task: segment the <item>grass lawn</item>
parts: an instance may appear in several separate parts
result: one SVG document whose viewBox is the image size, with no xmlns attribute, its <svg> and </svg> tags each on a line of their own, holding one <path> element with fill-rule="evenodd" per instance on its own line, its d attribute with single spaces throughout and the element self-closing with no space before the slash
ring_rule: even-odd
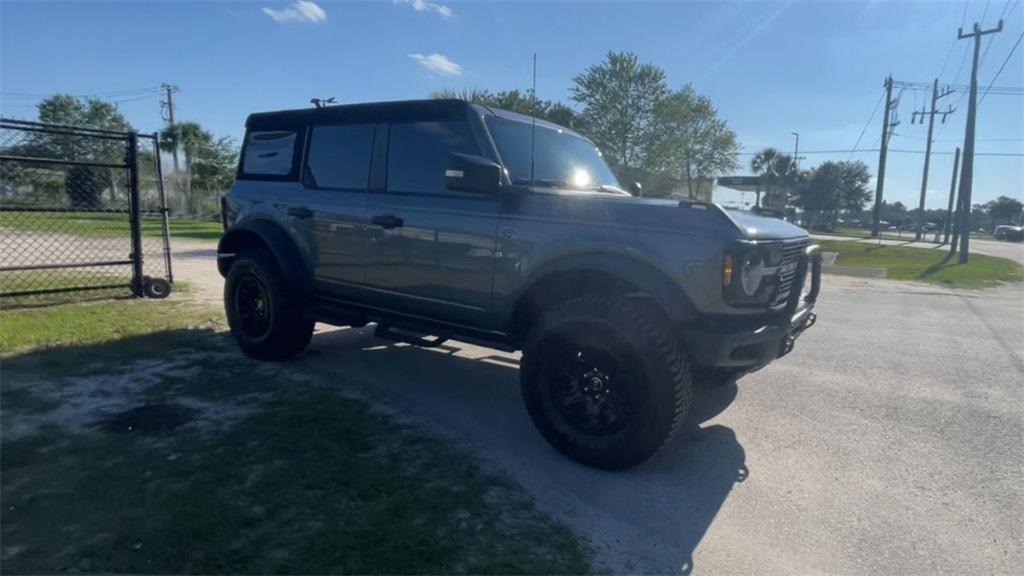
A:
<svg viewBox="0 0 1024 576">
<path fill-rule="evenodd" d="M 960 288 L 986 288 L 1006 282 L 1024 282 L 1024 266 L 1007 259 L 971 253 L 969 264 L 960 265 L 956 256 L 951 256 L 946 248 L 931 249 L 901 246 L 879 245 L 865 242 L 843 241 L 821 241 L 822 251 L 839 253 L 836 265 L 862 267 L 883 267 L 888 269 L 888 279 L 925 281 Z"/>
<path fill-rule="evenodd" d="M 540 512 L 519 486 L 483 470 L 464 449 L 410 424 L 400 423 L 357 400 L 341 395 L 333 384 L 308 380 L 294 363 L 258 363 L 241 356 L 221 327 L 221 312 L 172 297 L 166 301 L 130 300 L 0 311 L 4 374 L 0 386 L 3 431 L 0 447 L 0 494 L 2 501 L 0 572 L 239 573 L 585 573 L 591 570 L 589 549 L 563 525 Z"/>
<path fill-rule="evenodd" d="M 126 214 L 80 213 L 71 212 L 61 213 L 0 212 L 0 226 L 19 230 L 62 233 L 93 237 L 108 237 L 125 236 L 130 232 Z M 206 240 L 218 240 L 224 231 L 219 221 L 182 219 L 174 218 L 169 221 L 171 238 L 184 238 Z M 158 237 L 162 235 L 162 219 L 155 217 L 143 217 L 142 222 L 142 235 L 150 237 Z"/>
</svg>

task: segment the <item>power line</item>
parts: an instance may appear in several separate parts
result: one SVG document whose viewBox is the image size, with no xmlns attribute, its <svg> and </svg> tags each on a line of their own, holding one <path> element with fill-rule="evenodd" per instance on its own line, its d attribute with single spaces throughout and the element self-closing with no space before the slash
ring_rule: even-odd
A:
<svg viewBox="0 0 1024 576">
<path fill-rule="evenodd" d="M 854 150 L 856 151 L 866 131 L 873 120 L 876 113 L 881 103 L 885 96 L 885 92 L 882 92 L 872 111 L 870 116 L 859 135 L 857 140 L 851 152 L 851 158 Z"/>
<path fill-rule="evenodd" d="M 924 92 L 931 92 L 932 88 L 932 83 L 909 81 L 904 81 L 894 80 L 894 85 L 903 88 Z M 1017 95 L 1024 95 L 1024 87 L 1012 86 L 993 86 L 991 90 Z M 969 85 L 955 84 L 944 84 L 944 86 L 956 91 L 969 90 Z"/>
<path fill-rule="evenodd" d="M 1013 142 L 1024 141 L 1024 138 L 977 138 L 976 141 L 995 142 Z M 926 138 L 903 134 L 894 133 L 893 136 L 923 141 Z M 936 142 L 961 142 L 963 139 L 932 139 Z"/>
<path fill-rule="evenodd" d="M 800 155 L 809 154 L 816 154 L 875 153 L 880 151 L 880 148 L 867 148 L 858 150 L 846 149 L 806 150 L 800 150 Z M 975 156 L 1004 157 L 1024 157 L 1024 153 L 998 152 L 975 152 Z M 914 154 L 924 154 L 926 150 L 906 149 L 888 148 L 887 152 L 891 153 Z M 930 152 L 934 155 L 954 155 L 953 151 L 934 151 Z M 756 155 L 758 152 L 738 152 L 737 155 L 744 156 L 748 156 Z"/>
<path fill-rule="evenodd" d="M 110 91 L 89 93 L 69 94 L 73 97 L 78 98 L 95 98 L 102 99 L 123 97 L 148 93 L 160 93 L 161 87 L 147 87 L 140 88 Z M 60 91 L 49 93 L 17 92 L 0 92 L 0 96 L 14 98 L 48 98 L 61 93 Z"/>
<path fill-rule="evenodd" d="M 958 43 L 955 39 L 951 45 L 943 62 L 941 69 L 937 76 L 941 77 L 945 70 L 951 57 Z M 963 27 L 965 21 L 969 0 L 964 0 L 961 22 L 961 27 Z"/>
<path fill-rule="evenodd" d="M 978 104 L 980 104 L 988 94 L 992 84 L 996 81 L 1017 48 L 1020 44 L 1022 39 L 1024 39 L 1024 31 L 1019 36 L 994 76 L 988 88 L 987 87 L 979 100 Z"/>
</svg>

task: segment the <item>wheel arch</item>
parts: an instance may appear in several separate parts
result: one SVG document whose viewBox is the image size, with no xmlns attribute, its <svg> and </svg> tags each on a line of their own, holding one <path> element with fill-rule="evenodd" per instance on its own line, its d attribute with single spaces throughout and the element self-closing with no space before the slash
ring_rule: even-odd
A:
<svg viewBox="0 0 1024 576">
<path fill-rule="evenodd" d="M 224 234 L 218 244 L 217 252 L 218 262 L 218 270 L 222 276 L 226 276 L 236 254 L 246 249 L 264 249 L 272 256 L 282 272 L 287 283 L 293 287 L 304 290 L 312 285 L 312 272 L 306 260 L 286 231 L 276 224 L 266 220 L 254 220 L 242 223 L 232 228 Z"/>
<path fill-rule="evenodd" d="M 574 297 L 590 294 L 619 294 L 637 298 L 643 301 L 674 322 L 688 322 L 698 318 L 697 310 L 684 290 L 670 275 L 651 264 L 626 256 L 603 254 L 595 254 L 562 259 L 545 266 L 537 271 L 513 300 L 510 322 L 510 334 L 520 341 L 543 310 Z"/>
</svg>

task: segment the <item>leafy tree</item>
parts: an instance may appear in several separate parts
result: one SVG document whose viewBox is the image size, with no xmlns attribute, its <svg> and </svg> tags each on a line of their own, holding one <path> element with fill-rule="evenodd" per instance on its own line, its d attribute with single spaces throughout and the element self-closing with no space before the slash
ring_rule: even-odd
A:
<svg viewBox="0 0 1024 576">
<path fill-rule="evenodd" d="M 838 162 L 840 173 L 839 205 L 841 209 L 849 211 L 860 211 L 871 200 L 872 194 L 869 186 L 871 175 L 868 166 L 862 161 L 845 162 Z"/>
<path fill-rule="evenodd" d="M 840 209 L 860 209 L 870 198 L 869 186 L 870 174 L 866 165 L 859 161 L 854 162 L 828 161 L 801 175 L 794 190 L 793 204 L 805 211 L 807 225 L 813 228 L 819 214 L 828 213 L 834 221 Z"/>
<path fill-rule="evenodd" d="M 635 54 L 628 52 L 609 52 L 604 61 L 591 67 L 574 77 L 571 92 L 572 99 L 583 107 L 580 116 L 581 128 L 602 151 L 621 180 L 627 181 L 637 180 L 642 174 L 658 173 L 658 123 L 656 111 L 659 103 L 669 93 L 663 69 L 650 64 L 641 64 Z"/>
<path fill-rule="evenodd" d="M 1010 197 L 1004 196 L 999 196 L 998 198 L 983 205 L 983 209 L 986 211 L 991 223 L 992 228 L 1000 224 L 1012 223 L 1021 221 L 1021 217 L 1024 206 L 1020 201 Z"/>
<path fill-rule="evenodd" d="M 654 137 L 657 145 L 655 156 L 659 170 L 685 184 L 688 197 L 693 198 L 703 186 L 709 186 L 714 177 L 737 168 L 736 153 L 738 146 L 735 133 L 717 115 L 717 111 L 709 98 L 698 93 L 688 84 L 682 89 L 666 96 L 657 103 L 655 113 L 658 129 Z"/>
<path fill-rule="evenodd" d="M 907 221 L 909 217 L 907 207 L 899 201 L 897 201 L 891 204 L 883 200 L 880 210 L 880 219 L 888 222 L 894 225 L 901 225 Z"/>
<path fill-rule="evenodd" d="M 72 206 L 79 208 L 94 208 L 101 205 L 103 192 L 109 190 L 112 197 L 118 195 L 118 185 L 124 181 L 119 169 L 76 165 L 68 166 L 61 178 L 55 178 L 53 172 L 23 169 L 18 170 L 13 163 L 4 163 L 13 165 L 9 171 L 5 166 L 4 177 L 12 184 L 20 184 L 34 193 L 53 198 L 63 193 Z M 126 151 L 123 141 L 62 134 L 33 132 L 24 141 L 6 148 L 6 153 L 14 155 L 104 163 L 119 163 L 124 161 Z M 38 120 L 42 122 L 129 132 L 132 128 L 115 106 L 107 102 L 93 99 L 79 99 L 67 94 L 57 94 L 37 104 Z"/>
<path fill-rule="evenodd" d="M 432 92 L 429 98 L 436 99 L 459 99 L 482 105 L 511 111 L 532 116 L 571 128 L 577 123 L 576 113 L 569 107 L 557 101 L 539 100 L 533 102 L 531 97 L 532 91 L 521 92 L 517 90 L 502 91 L 493 93 L 486 90 L 474 88 L 458 92 L 448 89 Z"/>
</svg>

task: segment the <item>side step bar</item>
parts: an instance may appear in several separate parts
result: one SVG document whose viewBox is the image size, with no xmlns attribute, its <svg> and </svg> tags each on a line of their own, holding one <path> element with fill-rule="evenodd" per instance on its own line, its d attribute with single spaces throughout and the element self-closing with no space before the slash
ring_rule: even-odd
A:
<svg viewBox="0 0 1024 576">
<path fill-rule="evenodd" d="M 449 339 L 449 335 L 436 335 L 432 339 L 420 334 L 384 324 L 378 324 L 375 330 L 376 337 L 397 342 L 401 342 L 423 348 L 435 348 L 441 346 Z"/>
</svg>

